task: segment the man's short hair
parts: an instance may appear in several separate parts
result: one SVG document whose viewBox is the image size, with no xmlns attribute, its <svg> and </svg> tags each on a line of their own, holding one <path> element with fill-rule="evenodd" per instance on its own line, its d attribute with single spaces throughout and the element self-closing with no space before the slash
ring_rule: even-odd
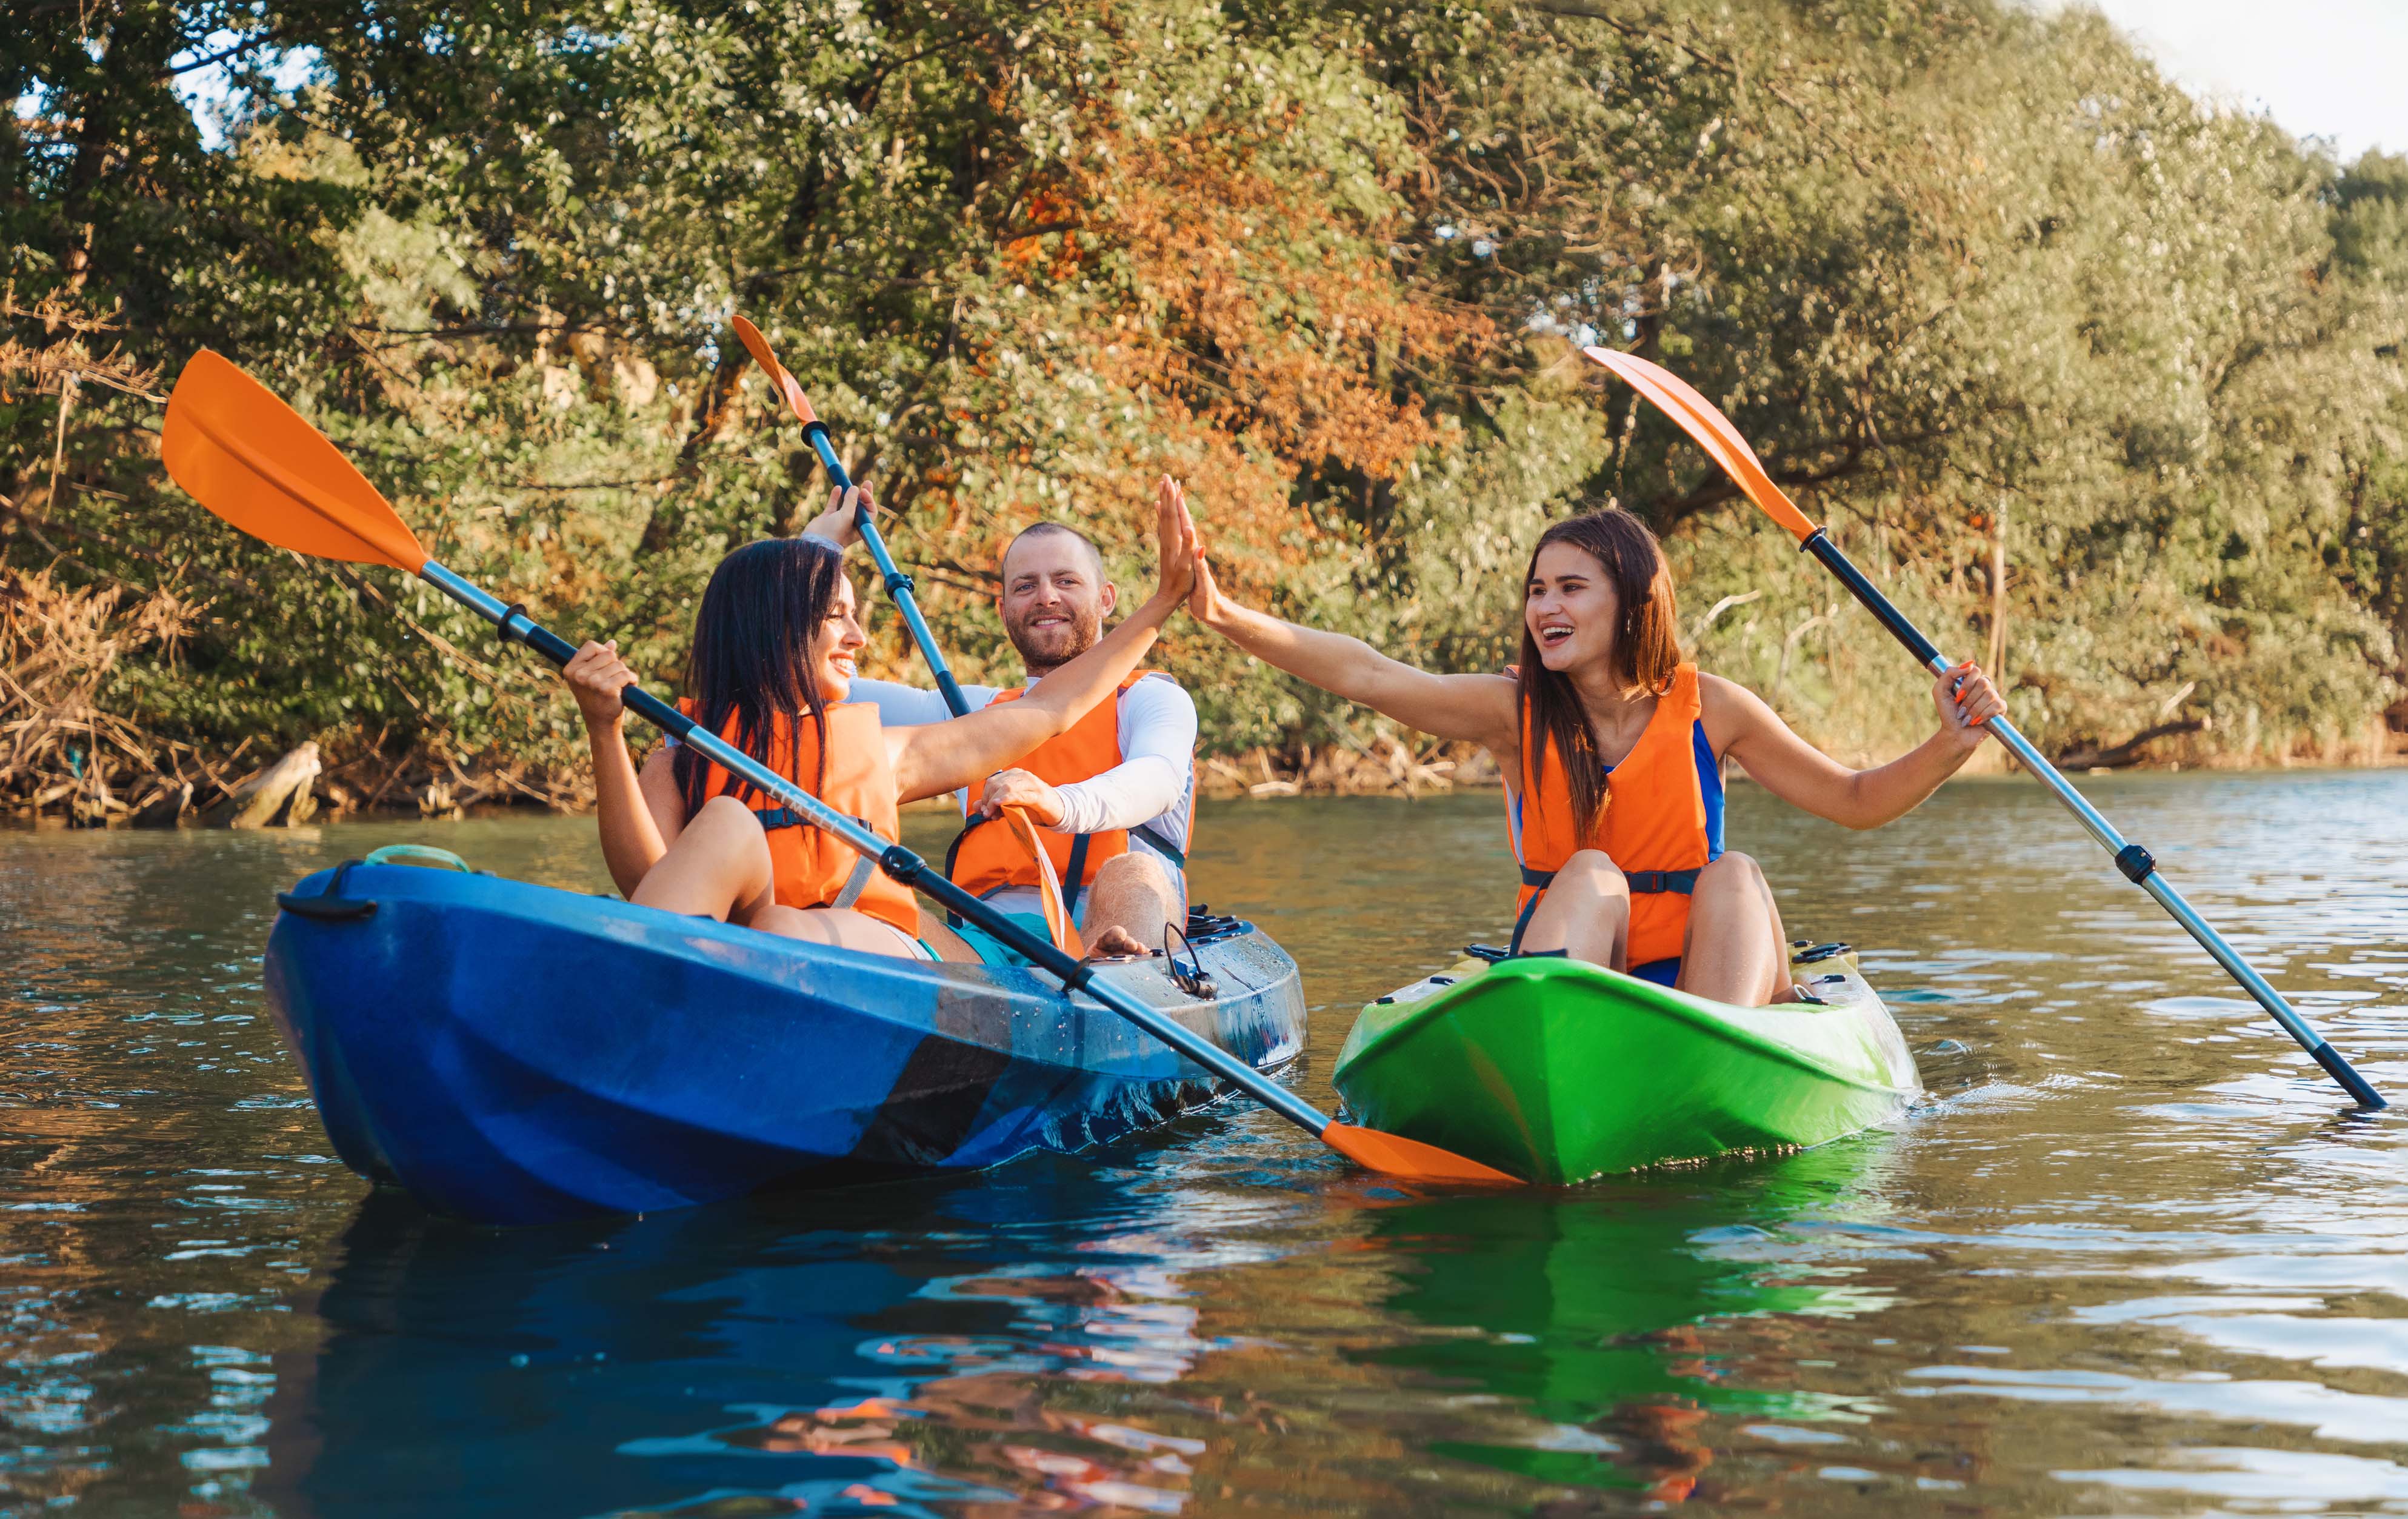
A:
<svg viewBox="0 0 2408 1519">
<path fill-rule="evenodd" d="M 1097 544 L 1084 533 L 1068 524 L 1052 521 L 1040 521 L 1022 530 L 1008 543 L 998 565 L 1007 560 L 1011 550 L 1025 539 L 1048 536 L 1060 536 L 1071 537 L 1083 547 L 1093 568 L 1096 583 L 1100 586 L 1108 579 Z"/>
</svg>

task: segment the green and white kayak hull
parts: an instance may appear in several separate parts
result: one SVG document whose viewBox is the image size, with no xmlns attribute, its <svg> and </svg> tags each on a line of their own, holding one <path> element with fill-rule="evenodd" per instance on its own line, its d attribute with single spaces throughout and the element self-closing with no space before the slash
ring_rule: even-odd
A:
<svg viewBox="0 0 2408 1519">
<path fill-rule="evenodd" d="M 1888 1120 L 1920 1094 L 1919 1077 L 1899 1027 L 1849 955 L 1833 945 L 1801 957 L 1795 973 L 1819 1002 L 1744 1008 L 1720 1004 L 1582 962 L 1526 956 L 1492 965 L 1472 958 L 1368 1006 L 1349 1034 L 1332 1076 L 1353 1122 L 1438 1145 L 1536 1182 L 1562 1184 L 1639 1168 L 1818 1144 Z"/>
</svg>

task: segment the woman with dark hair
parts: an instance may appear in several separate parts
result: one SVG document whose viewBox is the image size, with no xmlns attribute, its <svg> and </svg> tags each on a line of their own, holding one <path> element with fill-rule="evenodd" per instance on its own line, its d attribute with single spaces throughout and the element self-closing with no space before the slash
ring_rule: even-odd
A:
<svg viewBox="0 0 2408 1519">
<path fill-rule="evenodd" d="M 948 794 L 1017 762 L 1116 692 L 1190 591 L 1193 565 L 1174 488 L 1166 478 L 1156 507 L 1161 556 L 1156 593 L 1137 613 L 1018 700 L 936 724 L 882 728 L 875 705 L 847 702 L 864 634 L 838 549 L 819 537 L 763 540 L 734 551 L 714 570 L 697 617 L 681 706 L 703 725 L 890 840 L 897 835 L 899 803 Z M 662 745 L 638 772 L 623 737 L 622 691 L 636 681 L 612 643 L 587 643 L 564 669 L 585 721 L 595 767 L 598 821 L 607 866 L 628 901 L 872 953 L 937 958 L 922 939 L 916 898 L 861 856 L 685 746 Z M 1096 953 L 1142 952 L 1098 939 Z"/>
<path fill-rule="evenodd" d="M 1776 796 L 1854 829 L 1879 826 L 1914 809 L 1965 763 L 2004 707 L 1988 677 L 1968 663 L 1936 681 L 1940 731 L 1911 752 L 1877 769 L 1850 770 L 1805 742 L 1751 691 L 1680 660 L 1671 576 L 1654 535 L 1633 515 L 1612 509 L 1555 523 L 1540 537 L 1526 577 L 1521 651 L 1515 675 L 1434 675 L 1386 657 L 1356 639 L 1295 624 L 1235 604 L 1218 591 L 1191 518 L 1186 525 L 1197 567 L 1190 614 L 1263 661 L 1437 738 L 1484 744 L 1507 778 L 1509 823 L 1524 881 L 1512 947 L 1520 953 L 1563 953 L 1730 1004 L 1755 1006 L 1793 997 L 1786 944 L 1776 905 L 1756 861 L 1724 848 L 1722 760 L 1732 758 Z"/>
</svg>

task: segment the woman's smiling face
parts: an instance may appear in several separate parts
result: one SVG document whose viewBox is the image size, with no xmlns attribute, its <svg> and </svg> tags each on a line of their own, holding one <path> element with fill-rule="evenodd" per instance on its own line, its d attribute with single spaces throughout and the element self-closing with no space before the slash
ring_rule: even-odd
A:
<svg viewBox="0 0 2408 1519">
<path fill-rule="evenodd" d="M 849 576 L 839 573 L 827 612 L 811 637 L 810 667 L 824 703 L 831 705 L 846 702 L 856 672 L 855 652 L 867 642 L 859 620 L 856 595 Z"/>
<path fill-rule="evenodd" d="M 1546 668 L 1562 673 L 1611 659 L 1619 615 L 1619 598 L 1604 566 L 1585 550 L 1561 542 L 1545 545 L 1536 555 L 1526 593 L 1525 623 Z"/>
</svg>

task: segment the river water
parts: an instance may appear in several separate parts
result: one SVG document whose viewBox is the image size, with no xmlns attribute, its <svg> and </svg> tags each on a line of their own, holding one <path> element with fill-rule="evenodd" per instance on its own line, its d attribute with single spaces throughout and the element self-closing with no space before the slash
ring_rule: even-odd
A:
<svg viewBox="0 0 2408 1519">
<path fill-rule="evenodd" d="M 386 841 L 437 841 L 486 868 L 591 890 L 603 880 L 588 823 L 559 819 L 350 824 L 278 835 L 0 833 L 0 1510 L 111 1514 L 602 1515 L 1152 1513 L 1996 1513 L 2408 1512 L 2408 1116 L 2358 1117 L 2029 781 L 1961 781 L 1900 824 L 1855 837 L 1736 788 L 1732 837 L 1766 863 L 1795 934 L 1854 940 L 1905 1026 L 1934 1099 L 1885 1129 L 1791 1156 L 1623 1179 L 1566 1192 L 1418 1197 L 1349 1173 L 1280 1122 L 1227 1104 L 1141 1143 L 957 1180 L 799 1196 L 580 1227 L 494 1232 L 443 1224 L 335 1164 L 261 998 L 259 959 L 279 885 Z M 2408 1099 L 2408 773 L 2101 779 L 2087 789 L 2372 1078 Z M 1203 814 L 1197 895 L 1261 921 L 1297 955 L 1314 1010 L 1305 1091 L 1317 1101 L 1355 1007 L 1507 929 L 1511 875 L 1493 796 L 1226 804 Z"/>
</svg>

